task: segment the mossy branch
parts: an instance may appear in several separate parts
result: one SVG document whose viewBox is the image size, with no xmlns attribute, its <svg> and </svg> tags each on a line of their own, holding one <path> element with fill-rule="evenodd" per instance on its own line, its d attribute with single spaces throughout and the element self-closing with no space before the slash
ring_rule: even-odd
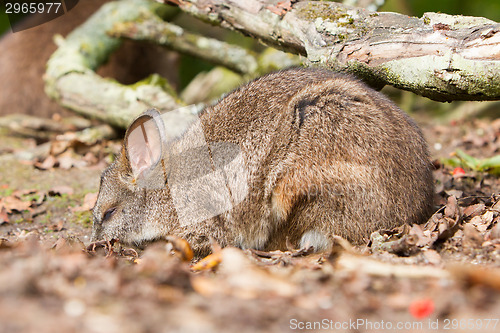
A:
<svg viewBox="0 0 500 333">
<path fill-rule="evenodd" d="M 60 36 L 55 40 L 59 47 L 49 60 L 44 78 L 46 93 L 64 106 L 86 117 L 99 119 L 114 126 L 125 128 L 136 115 L 151 107 L 155 107 L 161 110 L 171 110 L 177 108 L 179 104 L 175 97 L 168 93 L 166 87 L 167 83 L 163 80 L 153 77 L 130 86 L 123 85 L 111 80 L 102 78 L 94 72 L 121 43 L 120 39 L 109 37 L 107 33 L 116 23 L 132 20 L 143 13 L 155 11 L 160 5 L 150 1 L 140 0 L 131 0 L 127 1 L 112 2 L 105 5 L 81 26 L 76 29 L 64 39 Z"/>
<path fill-rule="evenodd" d="M 202 20 L 252 36 L 273 47 L 305 56 L 312 65 L 325 67 L 354 74 L 377 87 L 392 85 L 438 101 L 465 100 L 500 100 L 500 24 L 486 19 L 433 13 L 426 13 L 421 19 L 394 13 L 373 12 L 328 1 L 284 1 L 277 3 L 271 0 L 234 0 L 229 2 L 221 0 L 157 0 L 161 2 L 176 4 L 184 11 Z"/>
<path fill-rule="evenodd" d="M 377 88 L 387 84 L 441 101 L 460 100 L 500 100 L 500 24 L 486 19 L 430 13 L 418 18 L 392 13 L 377 13 L 328 1 L 281 1 L 276 4 L 271 0 L 233 0 L 229 2 L 220 0 L 159 0 L 159 2 L 175 3 L 183 10 L 205 21 L 252 36 L 275 48 L 301 55 L 310 65 L 326 67 L 355 74 Z M 177 50 L 204 58 L 243 74 L 245 78 L 298 63 L 298 59 L 282 52 L 266 52 L 258 56 L 236 46 L 186 32 L 156 17 L 153 13 L 161 8 L 164 12 L 172 9 L 149 0 L 125 0 L 106 4 L 84 24 L 75 30 L 65 39 L 59 37 L 56 41 L 59 47 L 49 60 L 45 76 L 46 92 L 61 104 L 89 118 L 96 118 L 117 127 L 126 127 L 132 118 L 147 108 L 154 107 L 164 111 L 178 108 L 182 103 L 173 94 L 166 81 L 156 76 L 129 86 L 102 78 L 94 72 L 120 44 L 120 39 L 109 35 L 109 31 L 135 39 L 150 40 Z"/>
<path fill-rule="evenodd" d="M 139 41 L 149 41 L 176 51 L 196 57 L 213 63 L 217 65 L 221 65 L 239 74 L 255 74 L 257 71 L 257 60 L 254 54 L 245 48 L 230 44 L 211 38 L 188 32 L 176 25 L 164 21 L 152 13 L 146 13 L 136 20 L 115 25 L 108 33 L 114 37 L 127 38 Z"/>
</svg>

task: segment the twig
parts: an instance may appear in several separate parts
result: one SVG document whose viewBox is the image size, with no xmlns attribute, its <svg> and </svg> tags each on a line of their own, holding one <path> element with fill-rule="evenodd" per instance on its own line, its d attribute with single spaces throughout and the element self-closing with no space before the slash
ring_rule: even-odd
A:
<svg viewBox="0 0 500 333">
<path fill-rule="evenodd" d="M 140 17 L 134 21 L 117 25 L 108 32 L 112 37 L 126 37 L 134 40 L 143 41 L 152 41 L 159 45 L 211 62 L 217 65 L 221 65 L 241 74 L 255 74 L 257 70 L 257 60 L 251 52 L 244 48 L 226 43 L 215 39 L 201 36 L 197 34 L 191 33 L 176 25 L 164 21 L 152 13 L 145 13 Z"/>
<path fill-rule="evenodd" d="M 337 269 L 349 272 L 357 272 L 375 276 L 393 276 L 397 278 L 412 278 L 416 279 L 423 278 L 433 278 L 450 279 L 451 275 L 448 271 L 438 268 L 425 266 L 409 265 L 400 265 L 381 262 L 367 257 L 348 254 L 349 253 L 343 253 L 335 262 Z"/>
</svg>

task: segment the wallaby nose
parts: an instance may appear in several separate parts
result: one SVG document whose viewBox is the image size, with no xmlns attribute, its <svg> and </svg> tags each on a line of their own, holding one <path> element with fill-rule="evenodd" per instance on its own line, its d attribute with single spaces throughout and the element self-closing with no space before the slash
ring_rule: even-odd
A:
<svg viewBox="0 0 500 333">
<path fill-rule="evenodd" d="M 97 222 L 94 217 L 93 225 L 92 226 L 91 239 L 90 237 L 91 242 L 95 242 L 101 240 L 103 237 L 102 232 L 102 228 L 100 224 L 99 223 L 95 223 Z"/>
</svg>

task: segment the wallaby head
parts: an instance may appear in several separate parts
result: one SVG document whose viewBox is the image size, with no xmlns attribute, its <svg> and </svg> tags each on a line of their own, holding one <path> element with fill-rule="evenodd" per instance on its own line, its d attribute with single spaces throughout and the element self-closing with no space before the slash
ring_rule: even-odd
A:
<svg viewBox="0 0 500 333">
<path fill-rule="evenodd" d="M 156 110 L 150 110 L 139 116 L 128 128 L 121 153 L 116 160 L 102 175 L 99 195 L 94 211 L 93 240 L 116 238 L 122 242 L 139 245 L 173 234 L 186 238 L 200 255 L 209 250 L 209 237 L 215 238 L 222 246 L 231 245 L 247 248 L 272 249 L 284 248 L 287 240 L 297 247 L 311 245 L 320 250 L 329 247 L 333 235 L 340 235 L 356 243 L 364 242 L 375 229 L 392 227 L 407 223 L 423 223 L 432 211 L 433 181 L 427 147 L 420 131 L 413 121 L 384 96 L 351 77 L 320 69 L 291 69 L 266 75 L 239 88 L 203 111 L 198 121 L 193 122 L 179 138 L 170 139 L 170 126 L 164 126 L 163 117 L 170 116 L 171 112 L 161 115 Z"/>
<path fill-rule="evenodd" d="M 92 239 L 99 239 L 103 237 L 118 239 L 126 243 L 139 245 L 146 241 L 151 241 L 168 232 L 169 222 L 176 221 L 176 215 L 167 186 L 161 186 L 162 180 L 154 176 L 155 172 L 162 172 L 162 155 L 165 135 L 160 115 L 157 110 L 148 110 L 136 119 L 127 130 L 121 152 L 117 158 L 102 174 L 99 195 L 93 211 L 93 224 Z M 154 182 L 159 180 L 160 184 L 154 184 Z"/>
</svg>

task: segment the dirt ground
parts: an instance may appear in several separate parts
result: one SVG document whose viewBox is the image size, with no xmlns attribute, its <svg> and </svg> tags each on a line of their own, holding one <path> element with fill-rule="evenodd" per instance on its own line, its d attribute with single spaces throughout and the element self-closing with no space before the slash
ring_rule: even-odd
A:
<svg viewBox="0 0 500 333">
<path fill-rule="evenodd" d="M 189 251 L 180 239 L 150 246 L 142 253 L 111 243 L 88 249 L 91 220 L 90 210 L 98 188 L 99 175 L 119 148 L 119 140 L 88 142 L 65 138 L 36 139 L 17 136 L 6 130 L 0 131 L 0 332 L 85 332 L 89 333 L 166 332 L 243 332 L 333 331 L 372 332 L 379 331 L 426 332 L 439 331 L 500 332 L 500 180 L 497 175 L 451 164 L 450 153 L 459 150 L 482 160 L 500 154 L 500 121 L 475 120 L 442 125 L 422 124 L 436 165 L 436 213 L 425 225 L 378 231 L 364 246 L 354 247 L 340 240 L 331 253 L 313 254 L 298 250 L 266 253 L 213 246 L 215 254 L 197 263 L 189 261 Z"/>
</svg>

